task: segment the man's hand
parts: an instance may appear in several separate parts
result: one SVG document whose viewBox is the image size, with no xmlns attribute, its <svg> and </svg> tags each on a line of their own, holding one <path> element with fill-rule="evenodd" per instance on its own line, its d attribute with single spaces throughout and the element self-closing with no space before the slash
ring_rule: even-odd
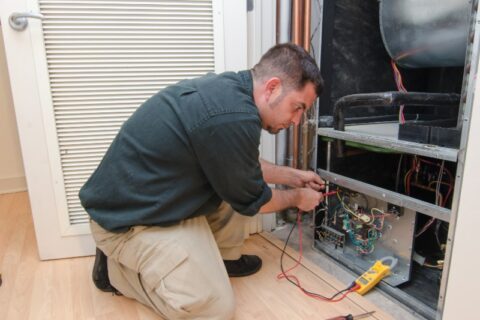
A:
<svg viewBox="0 0 480 320">
<path fill-rule="evenodd" d="M 292 181 L 292 185 L 291 186 L 298 188 L 303 188 L 305 187 L 313 189 L 319 191 L 319 190 L 323 190 L 325 186 L 325 182 L 323 181 L 319 175 L 312 171 L 295 170 L 295 177 Z"/>
<path fill-rule="evenodd" d="M 263 175 L 265 181 L 270 184 L 275 184 L 286 185 L 295 188 L 303 188 L 307 187 L 318 191 L 324 189 L 324 181 L 315 172 L 311 171 L 305 171 L 297 169 L 292 168 L 287 166 L 278 166 L 260 158 L 260 162 Z"/>
<path fill-rule="evenodd" d="M 314 209 L 319 203 L 323 201 L 323 194 L 311 188 L 297 188 L 293 189 L 284 190 L 272 189 L 272 197 L 270 201 L 263 205 L 260 209 L 260 213 L 268 213 L 295 207 L 303 211 L 310 211 Z"/>
<path fill-rule="evenodd" d="M 323 201 L 323 194 L 320 192 L 318 192 L 311 188 L 299 188 L 295 190 L 297 194 L 296 199 L 296 206 L 299 210 L 306 211 L 311 211 Z"/>
</svg>

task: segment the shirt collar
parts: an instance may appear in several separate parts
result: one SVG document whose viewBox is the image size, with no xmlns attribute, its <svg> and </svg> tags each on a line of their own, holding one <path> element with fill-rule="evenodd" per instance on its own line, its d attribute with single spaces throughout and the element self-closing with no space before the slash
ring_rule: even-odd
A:
<svg viewBox="0 0 480 320">
<path fill-rule="evenodd" d="M 253 97 L 253 80 L 252 75 L 250 70 L 244 70 L 239 72 L 238 72 L 241 82 L 245 89 L 247 89 L 247 90 L 252 97 Z"/>
</svg>

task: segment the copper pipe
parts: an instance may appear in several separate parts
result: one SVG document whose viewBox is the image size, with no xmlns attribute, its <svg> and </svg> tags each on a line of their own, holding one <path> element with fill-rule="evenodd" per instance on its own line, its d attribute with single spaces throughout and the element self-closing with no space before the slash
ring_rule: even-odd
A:
<svg viewBox="0 0 480 320">
<path fill-rule="evenodd" d="M 292 41 L 293 43 L 301 46 L 303 43 L 303 25 L 302 20 L 303 8 L 304 0 L 292 0 Z M 292 128 L 293 130 L 293 141 L 292 164 L 292 168 L 298 168 L 299 152 L 299 140 L 300 134 L 298 125 L 296 125 Z"/>
<path fill-rule="evenodd" d="M 308 167 L 308 162 L 309 140 L 310 131 L 307 113 L 304 114 L 302 125 L 302 151 L 303 149 L 302 158 L 302 169 L 307 171 Z M 304 22 L 303 47 L 308 53 L 310 48 L 311 18 L 311 0 L 305 0 L 304 17 Z"/>
<path fill-rule="evenodd" d="M 311 0 L 305 0 L 304 11 L 304 15 L 303 36 L 303 46 L 306 51 L 309 52 L 310 46 L 311 26 Z"/>
<path fill-rule="evenodd" d="M 292 0 L 292 42 L 303 47 L 308 52 L 310 48 L 311 18 L 311 0 Z M 302 120 L 299 126 L 294 126 L 293 131 L 293 143 L 292 166 L 295 168 L 300 168 L 299 164 L 300 156 L 299 152 L 300 146 L 300 126 L 302 126 L 302 144 L 303 150 L 301 167 L 307 170 L 308 162 L 308 149 L 309 131 L 307 117 L 303 117 L 303 122 Z"/>
<path fill-rule="evenodd" d="M 302 20 L 303 8 L 303 4 L 304 0 L 292 0 L 292 41 L 294 44 L 301 45 L 303 44 L 303 27 Z"/>
<path fill-rule="evenodd" d="M 302 143 L 301 148 L 300 148 L 302 152 L 301 156 L 302 160 L 301 165 L 302 170 L 307 170 L 308 166 L 307 167 L 308 161 L 308 152 L 309 146 L 308 142 L 309 138 L 309 132 L 308 117 L 306 111 L 303 115 L 301 124 L 302 130 Z"/>
</svg>

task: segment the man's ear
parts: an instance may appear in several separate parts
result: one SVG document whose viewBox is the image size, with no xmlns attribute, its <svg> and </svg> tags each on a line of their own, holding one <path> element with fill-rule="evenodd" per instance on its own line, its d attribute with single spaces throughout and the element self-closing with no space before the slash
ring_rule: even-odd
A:
<svg viewBox="0 0 480 320">
<path fill-rule="evenodd" d="M 273 99 L 274 99 L 281 94 L 282 86 L 281 80 L 277 77 L 273 77 L 268 79 L 265 83 L 265 98 L 266 102 L 268 102 Z"/>
</svg>

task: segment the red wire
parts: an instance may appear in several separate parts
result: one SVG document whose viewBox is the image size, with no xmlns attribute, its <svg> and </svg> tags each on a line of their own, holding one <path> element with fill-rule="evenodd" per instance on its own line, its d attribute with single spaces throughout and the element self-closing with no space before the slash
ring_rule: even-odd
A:
<svg viewBox="0 0 480 320">
<path fill-rule="evenodd" d="M 291 271 L 300 265 L 303 255 L 303 236 L 301 220 L 302 211 L 299 210 L 297 214 L 297 221 L 299 236 L 299 258 L 295 261 L 295 265 L 291 267 L 287 270 L 278 274 L 276 279 L 282 279 L 286 278 L 294 282 L 301 291 L 306 295 L 310 297 L 321 301 L 334 302 L 338 302 L 342 300 L 350 293 L 355 291 L 361 287 L 357 284 L 341 295 L 339 298 L 335 299 L 328 298 L 324 298 L 308 291 L 301 285 L 300 280 L 296 276 L 287 274 L 287 273 Z M 324 196 L 332 195 L 337 193 L 337 191 L 333 191 L 324 194 Z"/>
<path fill-rule="evenodd" d="M 433 223 L 436 219 L 435 218 L 431 218 L 422 228 L 419 232 L 415 234 L 415 237 L 418 237 L 426 231 Z"/>
<path fill-rule="evenodd" d="M 406 180 L 405 185 L 406 183 L 405 189 L 405 193 L 408 195 L 410 195 L 410 182 L 411 174 L 415 171 L 412 169 L 407 172 L 407 176 L 405 180 Z"/>
<path fill-rule="evenodd" d="M 302 211 L 299 210 L 297 214 L 297 223 L 299 230 L 299 256 L 298 260 L 295 260 L 296 264 L 292 267 L 287 270 L 283 273 L 279 273 L 277 276 L 277 279 L 281 279 L 287 277 L 287 273 L 300 265 L 303 255 L 303 235 L 302 237 L 303 231 L 302 233 L 301 217 Z M 324 198 L 325 197 L 337 194 L 338 190 L 334 190 L 336 191 L 331 191 L 323 194 Z"/>
<path fill-rule="evenodd" d="M 303 247 L 302 243 L 303 243 L 302 231 L 301 222 L 301 213 L 303 213 L 299 210 L 297 214 L 297 223 L 299 231 L 299 256 L 298 261 L 294 259 L 296 263 L 295 265 L 284 272 L 277 275 L 277 279 L 280 279 L 288 277 L 287 273 L 292 270 L 299 266 L 301 262 L 303 254 Z"/>
<path fill-rule="evenodd" d="M 338 190 L 334 190 L 336 191 L 332 191 L 325 193 L 323 193 L 323 195 L 324 197 L 334 195 L 338 193 Z"/>
<path fill-rule="evenodd" d="M 393 58 L 393 60 L 398 61 L 404 58 L 413 54 L 418 53 L 424 51 L 431 48 L 428 46 L 423 46 L 418 48 L 412 49 L 410 50 L 399 54 Z"/>
<path fill-rule="evenodd" d="M 391 66 L 393 70 L 394 74 L 394 78 L 397 88 L 397 90 L 403 92 L 407 92 L 407 91 L 403 84 L 403 80 L 401 74 L 396 65 L 395 61 L 391 58 Z M 399 113 L 400 115 L 400 123 L 403 124 L 405 123 L 405 118 L 403 110 L 404 110 L 404 105 L 402 105 L 401 104 Z"/>
<path fill-rule="evenodd" d="M 418 157 L 416 157 L 416 161 L 414 157 L 412 163 L 412 168 L 406 173 L 405 178 L 405 192 L 408 196 L 410 193 L 410 183 L 411 175 L 416 171 L 417 165 L 420 166 L 420 163 L 423 163 L 434 166 L 440 167 L 442 166 L 438 163 L 431 161 Z M 453 190 L 453 177 L 451 173 L 447 168 L 442 168 L 447 174 L 448 178 L 450 182 L 446 183 L 448 186 L 448 190 L 440 205 L 441 207 L 445 207 L 451 194 Z M 415 234 L 415 237 L 419 237 L 422 234 L 435 222 L 436 218 L 431 218 L 422 228 L 420 231 Z M 437 183 L 443 183 L 442 181 L 437 181 Z"/>
<path fill-rule="evenodd" d="M 449 180 L 449 183 L 447 184 L 449 188 L 441 204 L 442 207 L 445 207 L 451 194 L 453 190 L 453 176 L 449 169 L 447 168 L 442 169 L 446 172 Z M 418 161 L 421 162 L 434 166 L 440 167 L 441 165 L 438 163 L 421 158 L 418 158 Z M 441 183 L 442 181 L 438 182 Z"/>
</svg>

